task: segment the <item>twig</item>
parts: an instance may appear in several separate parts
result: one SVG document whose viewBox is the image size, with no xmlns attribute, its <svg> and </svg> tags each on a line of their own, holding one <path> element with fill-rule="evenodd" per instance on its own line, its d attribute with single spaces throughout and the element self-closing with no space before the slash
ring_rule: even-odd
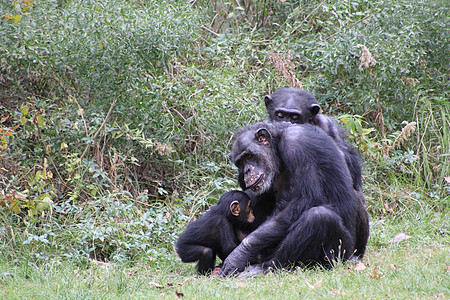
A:
<svg viewBox="0 0 450 300">
<path fill-rule="evenodd" d="M 92 138 L 92 141 L 94 141 L 109 119 L 111 115 L 113 109 L 117 100 L 117 98 L 114 98 L 113 102 L 103 122 Z M 81 164 L 82 161 L 90 147 L 89 143 L 86 147 L 79 160 L 80 164 Z M 69 177 L 70 178 L 72 177 L 76 170 L 76 168 L 74 168 L 70 174 Z M 61 192 L 63 193 L 66 189 L 67 188 L 67 184 L 64 184 L 64 186 Z"/>
<path fill-rule="evenodd" d="M 210 29 L 203 25 L 201 27 L 211 33 L 217 37 L 220 37 L 220 35 Z"/>
<path fill-rule="evenodd" d="M 113 107 L 114 107 L 117 100 L 118 99 L 114 98 L 113 103 L 112 103 L 110 108 L 105 119 L 104 120 L 102 124 L 92 138 L 93 142 L 94 141 L 110 117 Z M 83 153 L 80 158 L 80 163 L 84 157 L 89 149 L 90 147 L 90 145 L 87 145 Z"/>
<path fill-rule="evenodd" d="M 308 20 L 319 8 L 320 7 L 327 1 L 325 0 L 321 2 L 307 17 L 295 28 L 290 32 L 290 36 L 291 35 L 302 26 L 304 22 Z"/>
</svg>

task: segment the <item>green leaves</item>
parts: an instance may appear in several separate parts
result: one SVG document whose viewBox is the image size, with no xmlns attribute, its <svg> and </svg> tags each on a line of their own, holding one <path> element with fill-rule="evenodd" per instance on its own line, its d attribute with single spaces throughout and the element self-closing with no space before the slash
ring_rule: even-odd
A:
<svg viewBox="0 0 450 300">
<path fill-rule="evenodd" d="M 13 11 L 9 13 L 4 14 L 3 17 L 8 20 L 12 21 L 15 24 L 19 23 L 22 19 L 23 16 L 28 15 L 28 11 L 34 6 L 34 2 L 26 0 L 16 0 L 18 1 L 14 1 L 10 4 L 13 9 Z"/>
</svg>

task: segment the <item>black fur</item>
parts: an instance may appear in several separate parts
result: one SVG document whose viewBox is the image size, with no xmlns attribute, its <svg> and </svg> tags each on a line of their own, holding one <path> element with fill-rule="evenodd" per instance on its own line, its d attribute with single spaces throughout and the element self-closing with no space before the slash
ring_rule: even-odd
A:
<svg viewBox="0 0 450 300">
<path fill-rule="evenodd" d="M 245 234 L 247 224 L 254 221 L 254 217 L 251 208 L 250 210 L 251 201 L 254 197 L 253 193 L 234 190 L 222 195 L 218 204 L 212 207 L 199 219 L 188 224 L 187 228 L 179 238 L 176 245 L 176 251 L 182 261 L 186 263 L 198 261 L 197 269 L 200 274 L 208 274 L 214 267 L 216 255 L 218 255 L 223 261 L 238 244 Z M 233 201 L 238 201 L 240 209 L 239 216 L 236 216 L 231 213 L 230 206 Z"/>
<path fill-rule="evenodd" d="M 236 135 L 231 154 L 231 158 L 239 170 L 240 180 L 247 188 L 251 188 L 257 197 L 269 193 L 275 193 L 276 206 L 272 216 L 244 239 L 225 261 L 221 273 L 228 276 L 235 271 L 242 271 L 248 263 L 257 262 L 262 253 L 265 257 L 264 267 L 289 267 L 295 265 L 309 265 L 320 264 L 325 267 L 331 267 L 338 258 L 346 260 L 354 255 L 355 247 L 365 247 L 367 241 L 358 243 L 360 231 L 356 229 L 357 224 L 366 211 L 357 191 L 352 186 L 352 179 L 341 151 L 336 147 L 336 143 L 323 130 L 309 124 L 295 125 L 285 122 L 272 124 L 265 122 L 251 125 L 239 131 Z M 360 224 L 368 228 L 368 219 Z"/>
<path fill-rule="evenodd" d="M 357 152 L 346 140 L 346 133 L 334 120 L 327 116 L 320 113 L 320 107 L 315 97 L 306 91 L 293 88 L 280 88 L 270 95 L 265 97 L 265 103 L 268 114 L 268 120 L 271 122 L 279 122 L 283 121 L 295 124 L 303 124 L 308 123 L 317 126 L 326 132 L 335 142 L 344 155 L 346 163 L 350 172 L 355 190 L 361 190 L 362 182 L 361 160 Z"/>
</svg>

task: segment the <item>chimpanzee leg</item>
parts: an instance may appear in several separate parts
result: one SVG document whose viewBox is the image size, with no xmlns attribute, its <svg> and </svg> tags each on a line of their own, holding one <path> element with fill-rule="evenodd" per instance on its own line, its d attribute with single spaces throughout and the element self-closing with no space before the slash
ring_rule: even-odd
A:
<svg viewBox="0 0 450 300">
<path fill-rule="evenodd" d="M 205 274 L 211 272 L 214 267 L 216 255 L 212 249 L 205 247 L 201 247 L 203 248 L 203 252 L 198 262 L 197 268 L 199 273 L 201 274 Z"/>
<path fill-rule="evenodd" d="M 198 261 L 197 269 L 200 274 L 205 274 L 209 272 L 214 268 L 216 253 L 210 248 L 199 245 L 184 245 L 178 249 L 178 254 L 183 262 L 186 263 Z"/>
<path fill-rule="evenodd" d="M 352 256 L 354 248 L 354 244 L 352 236 L 350 232 L 344 225 L 339 215 L 326 206 L 319 206 L 310 209 L 304 212 L 297 221 L 292 224 L 287 235 L 277 248 L 272 257 L 272 262 L 277 267 L 291 267 L 296 264 L 302 264 L 306 266 L 313 265 L 318 263 L 328 268 L 332 267 L 336 260 L 340 258 L 346 260 Z"/>
</svg>

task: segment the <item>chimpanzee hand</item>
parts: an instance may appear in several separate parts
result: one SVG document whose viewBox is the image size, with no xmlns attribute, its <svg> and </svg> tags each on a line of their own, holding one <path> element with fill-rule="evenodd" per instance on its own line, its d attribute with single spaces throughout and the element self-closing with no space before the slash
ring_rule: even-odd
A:
<svg viewBox="0 0 450 300">
<path fill-rule="evenodd" d="M 231 276 L 243 271 L 248 263 L 249 252 L 245 244 L 245 238 L 242 243 L 232 251 L 228 257 L 226 258 L 220 271 L 219 275 L 224 276 Z"/>
</svg>

